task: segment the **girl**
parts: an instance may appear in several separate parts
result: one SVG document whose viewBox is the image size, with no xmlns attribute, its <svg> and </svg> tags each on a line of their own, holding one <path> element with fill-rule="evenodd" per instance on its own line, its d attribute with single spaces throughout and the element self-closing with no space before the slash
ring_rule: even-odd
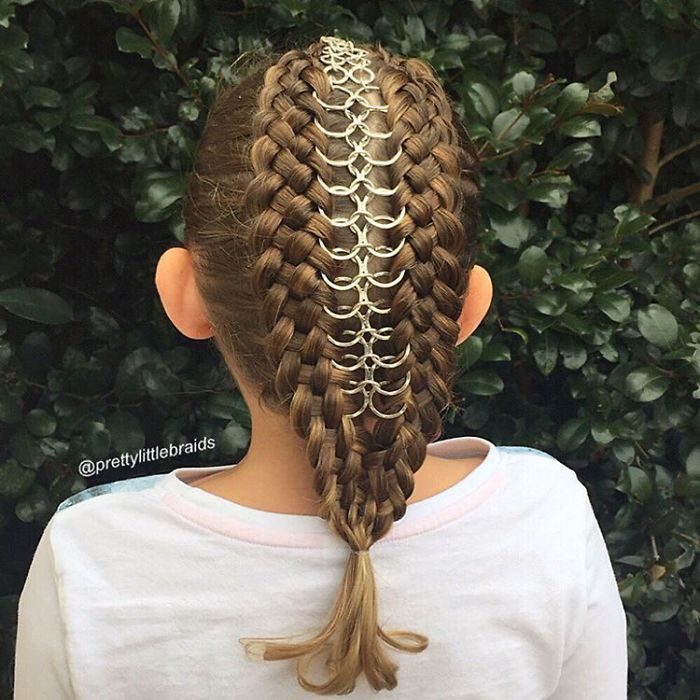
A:
<svg viewBox="0 0 700 700">
<path fill-rule="evenodd" d="M 481 322 L 493 298 L 489 274 L 475 263 L 477 157 L 468 137 L 460 134 L 443 88 L 425 62 L 331 37 L 267 61 L 238 83 L 220 90 L 200 142 L 185 204 L 186 247 L 169 249 L 159 261 L 155 281 L 166 313 L 187 338 L 213 338 L 252 414 L 250 449 L 238 464 L 212 468 L 186 468 L 120 483 L 116 493 L 85 492 L 62 503 L 42 537 L 20 600 L 15 698 L 271 699 L 346 694 L 366 699 L 385 688 L 398 698 L 493 700 L 623 700 L 627 694 L 626 620 L 606 547 L 585 489 L 572 471 L 546 453 L 524 447 L 499 447 L 478 436 L 439 441 L 442 414 L 450 404 L 455 349 Z M 397 651 L 418 655 L 400 664 Z"/>
</svg>

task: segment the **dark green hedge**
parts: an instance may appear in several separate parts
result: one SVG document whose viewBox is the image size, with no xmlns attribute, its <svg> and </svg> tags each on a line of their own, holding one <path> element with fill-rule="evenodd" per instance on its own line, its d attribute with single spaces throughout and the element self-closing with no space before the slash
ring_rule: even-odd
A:
<svg viewBox="0 0 700 700">
<path fill-rule="evenodd" d="M 700 292 L 700 4 L 698 0 L 548 1 L 503 0 L 342 2 L 334 0 L 158 1 L 0 0 L 0 157 L 3 167 L 0 212 L 0 612 L 0 697 L 10 693 L 17 597 L 39 534 L 60 500 L 92 484 L 172 469 L 186 462 L 168 459 L 85 479 L 78 472 L 78 463 L 205 436 L 216 437 L 216 449 L 196 455 L 200 463 L 234 462 L 247 444 L 249 425 L 245 408 L 209 343 L 192 343 L 171 328 L 152 286 L 155 262 L 164 249 L 183 240 L 180 195 L 217 78 L 230 77 L 233 62 L 243 51 L 290 47 L 325 33 L 382 42 L 392 50 L 428 59 L 445 82 L 483 158 L 482 263 L 495 280 L 495 299 L 486 321 L 461 350 L 460 409 L 451 415 L 447 434 L 477 433 L 501 444 L 521 444 L 548 450 L 576 471 L 589 490 L 611 554 L 629 619 L 630 699 L 689 700 L 700 685 L 700 526 Z"/>
</svg>

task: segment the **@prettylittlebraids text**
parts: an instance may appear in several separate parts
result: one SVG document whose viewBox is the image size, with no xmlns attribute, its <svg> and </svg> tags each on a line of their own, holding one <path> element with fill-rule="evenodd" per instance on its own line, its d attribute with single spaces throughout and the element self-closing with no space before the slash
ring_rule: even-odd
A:
<svg viewBox="0 0 700 700">
<path fill-rule="evenodd" d="M 183 454 L 190 454 L 213 448 L 216 444 L 213 437 L 205 437 L 197 440 L 177 445 L 171 443 L 166 447 L 159 447 L 141 448 L 136 454 L 124 453 L 111 458 L 94 460 L 85 459 L 80 462 L 78 469 L 81 476 L 86 477 L 95 476 L 107 470 L 127 466 L 132 469 L 139 463 L 175 457 Z"/>
</svg>

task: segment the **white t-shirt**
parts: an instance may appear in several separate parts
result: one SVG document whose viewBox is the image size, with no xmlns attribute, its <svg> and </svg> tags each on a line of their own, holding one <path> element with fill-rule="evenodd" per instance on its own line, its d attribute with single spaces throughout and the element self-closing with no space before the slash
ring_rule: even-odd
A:
<svg viewBox="0 0 700 700">
<path fill-rule="evenodd" d="M 236 466 L 221 467 L 179 468 L 168 473 L 93 487 L 62 502 L 42 535 L 19 600 L 14 700 L 290 700 L 313 697 L 297 684 L 293 661 L 256 661 L 248 658 L 238 638 L 313 634 L 325 623 L 341 581 L 350 548 L 318 516 L 274 513 L 242 506 L 189 485 L 188 481 Z M 625 700 L 627 679 L 626 619 L 606 545 L 585 489 L 572 470 L 544 452 L 520 446 L 498 446 L 478 436 L 434 442 L 428 452 L 447 458 L 485 455 L 484 461 L 465 478 L 442 492 L 407 506 L 407 513 L 370 551 L 378 587 L 380 624 L 387 630 L 402 629 L 426 634 L 430 645 L 416 655 L 387 649 L 399 665 L 397 688 L 383 695 L 401 700 Z M 364 700 L 376 695 L 361 673 L 353 697 Z"/>
</svg>

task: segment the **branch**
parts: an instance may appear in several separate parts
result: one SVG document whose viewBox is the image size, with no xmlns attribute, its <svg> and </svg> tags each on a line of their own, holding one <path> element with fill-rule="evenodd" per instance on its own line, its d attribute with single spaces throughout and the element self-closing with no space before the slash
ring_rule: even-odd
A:
<svg viewBox="0 0 700 700">
<path fill-rule="evenodd" d="M 135 18 L 158 54 L 160 55 L 164 62 L 169 63 L 176 74 L 184 84 L 190 91 L 195 100 L 201 104 L 203 104 L 199 95 L 192 87 L 188 78 L 184 75 L 179 66 L 176 59 L 160 44 L 157 38 L 143 20 L 139 9 L 134 12 L 130 12 L 131 16 Z"/>
<path fill-rule="evenodd" d="M 496 140 L 500 140 L 506 136 L 520 119 L 526 114 L 525 110 L 521 110 L 513 120 L 502 129 L 499 133 L 495 135 Z M 485 142 L 480 148 L 477 153 L 478 157 L 481 157 L 484 151 L 491 145 L 489 142 Z"/>
<path fill-rule="evenodd" d="M 687 151 L 692 149 L 700 144 L 700 138 L 699 138 L 679 148 L 672 151 L 659 160 L 659 169 L 665 165 L 669 162 L 683 153 Z"/>
<path fill-rule="evenodd" d="M 559 82 L 564 82 L 560 79 L 556 80 L 552 74 L 547 74 L 543 82 L 533 90 L 533 91 L 524 101 L 520 112 L 513 121 L 504 128 L 495 138 L 499 139 L 503 138 L 528 111 L 529 106 L 532 102 L 533 98 L 553 85 Z M 495 160 L 507 156 L 533 144 L 528 141 L 524 142 L 490 159 Z M 492 145 L 486 140 L 478 150 L 477 155 L 481 159 L 486 149 Z M 555 119 L 546 133 L 549 133 L 560 121 Z"/>
<path fill-rule="evenodd" d="M 700 192 L 700 182 L 697 182 L 690 185 L 672 190 L 656 198 L 649 203 L 647 209 L 652 210 L 656 210 L 666 205 L 682 200 L 699 192 Z"/>
<path fill-rule="evenodd" d="M 648 230 L 648 235 L 652 235 L 673 225 L 680 222 L 698 217 L 700 217 L 700 210 L 696 210 L 687 214 L 677 217 L 655 227 Z"/>
<path fill-rule="evenodd" d="M 643 136 L 645 149 L 639 166 L 650 175 L 649 182 L 638 181 L 633 188 L 630 199 L 631 202 L 640 206 L 652 198 L 655 184 L 659 169 L 659 156 L 664 124 L 664 118 L 653 117 L 647 112 L 643 117 Z"/>
</svg>

